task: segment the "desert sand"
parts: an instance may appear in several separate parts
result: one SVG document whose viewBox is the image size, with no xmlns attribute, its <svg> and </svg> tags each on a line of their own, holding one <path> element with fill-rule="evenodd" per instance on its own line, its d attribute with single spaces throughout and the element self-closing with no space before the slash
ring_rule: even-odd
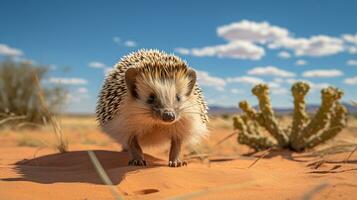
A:
<svg viewBox="0 0 357 200">
<path fill-rule="evenodd" d="M 146 167 L 139 167 L 127 166 L 128 160 L 128 153 L 120 151 L 120 147 L 95 128 L 90 119 L 83 119 L 81 127 L 76 129 L 74 119 L 63 119 L 65 134 L 69 140 L 69 152 L 61 154 L 51 147 L 34 142 L 24 143 L 24 139 L 34 141 L 39 138 L 45 143 L 49 143 L 51 135 L 45 131 L 34 133 L 30 132 L 18 133 L 6 132 L 0 134 L 1 145 L 0 150 L 0 200 L 26 199 L 30 200 L 41 199 L 61 199 L 92 200 L 122 199 L 357 199 L 357 152 L 347 159 L 351 152 L 338 153 L 322 156 L 312 156 L 311 152 L 301 153 L 293 153 L 289 151 L 266 151 L 253 154 L 251 150 L 236 143 L 236 137 L 232 137 L 217 146 L 216 143 L 231 133 L 230 121 L 220 120 L 213 122 L 211 137 L 195 150 L 196 154 L 192 154 L 192 150 L 187 149 L 184 153 L 185 157 L 189 162 L 188 166 L 177 168 L 167 168 L 167 151 L 152 149 L 146 150 L 146 158 L 150 164 Z M 93 151 L 112 182 L 113 186 L 104 184 L 95 169 L 88 155 L 88 149 Z M 352 127 L 345 130 L 335 141 L 355 137 L 356 129 Z M 197 155 L 197 151 L 204 154 Z"/>
</svg>

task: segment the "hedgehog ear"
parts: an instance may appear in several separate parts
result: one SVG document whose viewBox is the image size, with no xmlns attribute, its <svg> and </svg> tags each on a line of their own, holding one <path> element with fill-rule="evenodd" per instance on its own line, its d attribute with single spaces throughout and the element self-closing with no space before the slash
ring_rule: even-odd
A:
<svg viewBox="0 0 357 200">
<path fill-rule="evenodd" d="M 126 72 L 125 73 L 125 77 L 126 85 L 128 90 L 133 96 L 133 97 L 137 98 L 138 96 L 136 89 L 136 84 L 135 86 L 136 78 L 138 73 L 136 68 L 128 68 Z"/>
<path fill-rule="evenodd" d="M 189 69 L 187 75 L 188 73 L 188 77 L 190 81 L 189 82 L 188 86 L 188 90 L 186 94 L 188 97 L 191 94 L 196 83 L 196 79 L 197 79 L 196 73 L 193 69 Z"/>
</svg>

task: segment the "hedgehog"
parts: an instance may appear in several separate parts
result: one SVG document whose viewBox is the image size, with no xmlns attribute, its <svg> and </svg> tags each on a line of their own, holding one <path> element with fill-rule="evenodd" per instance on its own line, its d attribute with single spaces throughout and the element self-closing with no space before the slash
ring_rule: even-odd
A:
<svg viewBox="0 0 357 200">
<path fill-rule="evenodd" d="M 148 50 L 142 49 L 123 57 L 106 76 L 104 83 L 100 92 L 97 104 L 96 111 L 97 120 L 102 130 L 120 143 L 124 150 L 128 151 L 130 157 L 129 165 L 138 166 L 146 166 L 147 163 L 143 155 L 142 147 L 159 146 L 166 144 L 170 144 L 169 159 L 168 166 L 173 167 L 180 167 L 188 164 L 180 159 L 181 148 L 183 144 L 196 144 L 208 134 L 207 124 L 208 120 L 207 112 L 208 108 L 204 99 L 202 91 L 197 82 L 196 72 L 185 63 L 187 62 L 172 54 L 168 54 L 162 51 L 156 50 Z"/>
</svg>

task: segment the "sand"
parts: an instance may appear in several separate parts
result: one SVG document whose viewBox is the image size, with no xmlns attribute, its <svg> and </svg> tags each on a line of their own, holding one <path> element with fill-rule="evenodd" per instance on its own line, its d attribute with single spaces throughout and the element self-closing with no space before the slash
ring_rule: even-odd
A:
<svg viewBox="0 0 357 200">
<path fill-rule="evenodd" d="M 70 140 L 70 151 L 59 155 L 53 148 L 37 146 L 36 137 L 43 139 L 49 133 L 0 133 L 0 140 L 2 144 L 0 148 L 0 200 L 16 200 L 20 199 L 33 200 L 37 199 L 105 200 L 115 199 L 117 194 L 123 199 L 247 199 L 357 199 L 357 151 L 345 162 L 348 152 L 319 157 L 306 153 L 299 154 L 286 151 L 274 151 L 251 154 L 251 150 L 246 147 L 237 144 L 235 136 L 229 139 L 220 145 L 214 146 L 217 142 L 231 133 L 230 120 L 226 123 L 220 122 L 214 125 L 214 129 L 210 138 L 198 150 L 205 152 L 210 152 L 210 157 L 199 159 L 191 158 L 187 167 L 175 168 L 167 167 L 167 151 L 145 150 L 149 165 L 145 167 L 138 167 L 128 166 L 128 156 L 126 152 L 121 152 L 120 147 L 105 136 L 93 126 L 77 128 L 76 124 L 68 128 L 64 127 L 65 131 Z M 95 170 L 87 151 L 92 149 L 112 182 L 113 186 L 105 185 Z M 356 128 L 351 128 L 340 135 L 345 140 L 355 138 Z M 185 151 L 186 159 L 189 152 Z"/>
<path fill-rule="evenodd" d="M 292 154 L 286 151 L 269 153 L 263 158 L 258 160 L 254 165 L 250 166 L 260 156 L 242 156 L 214 158 L 209 162 L 191 161 L 187 167 L 175 168 L 166 167 L 166 161 L 152 156 L 146 155 L 149 165 L 148 167 L 135 167 L 127 166 L 128 156 L 126 152 L 120 152 L 104 150 L 93 151 L 112 181 L 117 192 L 123 199 L 259 199 L 357 199 L 357 185 L 356 181 L 357 175 L 357 155 L 351 157 L 347 163 L 341 162 L 346 157 L 346 153 L 335 155 L 330 159 L 334 162 L 327 162 L 318 167 L 314 164 L 320 158 L 312 157 L 305 157 L 300 154 Z M 101 181 L 92 164 L 86 151 L 74 151 L 62 154 L 57 154 L 48 150 L 39 151 L 34 159 L 34 149 L 26 147 L 7 148 L 0 148 L 0 180 L 0 199 L 88 199 L 115 199 L 110 188 Z"/>
</svg>

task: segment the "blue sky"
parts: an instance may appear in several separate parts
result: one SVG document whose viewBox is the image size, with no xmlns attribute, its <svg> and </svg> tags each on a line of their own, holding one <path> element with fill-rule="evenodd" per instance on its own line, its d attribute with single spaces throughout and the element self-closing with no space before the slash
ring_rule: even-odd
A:
<svg viewBox="0 0 357 200">
<path fill-rule="evenodd" d="M 22 0 L 5 1 L 0 0 L 0 60 L 9 57 L 18 60 L 26 60 L 50 66 L 51 70 L 44 84 L 63 84 L 70 89 L 67 112 L 94 112 L 97 95 L 105 76 L 105 71 L 116 63 L 123 55 L 141 48 L 155 48 L 174 53 L 183 58 L 198 71 L 199 81 L 203 88 L 208 102 L 212 105 L 235 106 L 238 101 L 246 99 L 256 104 L 256 99 L 250 94 L 250 89 L 254 83 L 265 82 L 271 86 L 273 106 L 290 107 L 292 102 L 289 90 L 292 82 L 296 80 L 310 81 L 314 88 L 308 97 L 310 103 L 319 103 L 319 88 L 329 85 L 338 86 L 346 91 L 343 101 L 357 100 L 357 35 L 357 1 L 351 1 L 216 1 L 116 1 L 37 1 Z M 66 67 L 70 67 L 69 71 L 62 70 Z"/>
</svg>

